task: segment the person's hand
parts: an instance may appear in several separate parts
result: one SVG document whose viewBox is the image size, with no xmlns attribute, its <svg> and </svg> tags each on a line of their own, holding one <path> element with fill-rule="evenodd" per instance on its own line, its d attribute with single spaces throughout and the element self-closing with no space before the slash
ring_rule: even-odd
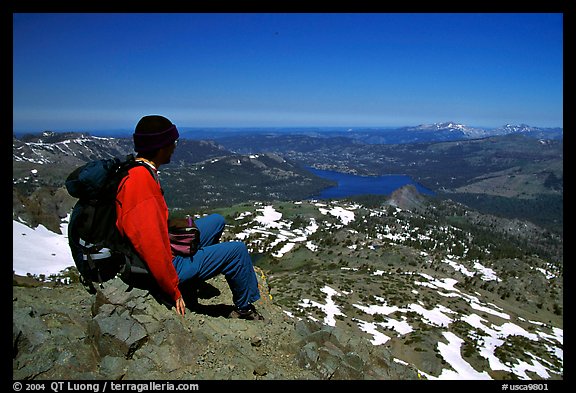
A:
<svg viewBox="0 0 576 393">
<path fill-rule="evenodd" d="M 176 311 L 179 315 L 184 316 L 186 307 L 185 303 L 182 296 L 180 296 L 176 301 Z"/>
</svg>

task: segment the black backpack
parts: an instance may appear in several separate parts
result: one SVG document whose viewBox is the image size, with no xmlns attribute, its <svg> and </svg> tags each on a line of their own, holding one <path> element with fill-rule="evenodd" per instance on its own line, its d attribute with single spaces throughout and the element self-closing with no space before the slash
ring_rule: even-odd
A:
<svg viewBox="0 0 576 393">
<path fill-rule="evenodd" d="M 149 290 L 156 298 L 160 297 L 165 304 L 165 296 L 151 274 L 145 262 L 141 259 L 128 240 L 121 236 L 116 226 L 116 197 L 119 184 L 126 175 L 129 169 L 137 165 L 144 165 L 155 176 L 148 166 L 135 160 L 134 155 L 129 155 L 124 159 L 114 158 L 91 161 L 73 171 L 67 178 L 65 184 L 69 194 L 78 199 L 72 211 L 68 228 L 69 246 L 82 283 L 89 293 L 96 294 L 95 282 L 103 288 L 103 283 L 119 276 L 128 286 Z"/>
</svg>

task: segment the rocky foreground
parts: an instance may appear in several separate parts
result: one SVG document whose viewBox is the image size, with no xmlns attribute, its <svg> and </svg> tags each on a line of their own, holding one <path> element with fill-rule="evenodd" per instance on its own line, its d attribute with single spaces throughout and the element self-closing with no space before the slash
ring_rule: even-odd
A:
<svg viewBox="0 0 576 393">
<path fill-rule="evenodd" d="M 28 283 L 15 276 L 13 288 L 13 379 L 58 380 L 279 380 L 419 379 L 419 375 L 413 367 L 395 361 L 388 349 L 372 345 L 366 338 L 344 335 L 336 328 L 308 321 L 291 318 L 270 300 L 266 279 L 261 270 L 256 269 L 263 298 L 255 304 L 264 317 L 265 321 L 249 321 L 225 318 L 232 305 L 230 292 L 223 277 L 212 279 L 197 291 L 197 304 L 189 300 L 187 304 L 189 309 L 183 318 L 144 291 L 135 288 L 127 292 L 127 286 L 118 279 L 107 283 L 96 295 L 89 295 L 80 284 L 63 285 Z"/>
</svg>

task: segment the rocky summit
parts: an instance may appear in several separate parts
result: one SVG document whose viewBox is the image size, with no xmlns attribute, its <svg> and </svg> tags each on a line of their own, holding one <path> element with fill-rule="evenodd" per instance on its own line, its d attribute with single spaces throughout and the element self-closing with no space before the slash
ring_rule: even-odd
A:
<svg viewBox="0 0 576 393">
<path fill-rule="evenodd" d="M 60 380 L 273 380 L 382 379 L 418 379 L 418 373 L 413 368 L 395 361 L 388 350 L 374 346 L 362 337 L 343 337 L 337 329 L 309 320 L 294 320 L 271 301 L 266 278 L 262 270 L 257 269 L 262 298 L 255 304 L 265 321 L 251 321 L 226 318 L 231 309 L 231 294 L 223 277 L 219 276 L 205 283 L 187 301 L 188 311 L 183 318 L 144 290 L 130 289 L 119 279 L 109 281 L 93 295 L 89 295 L 80 284 L 62 285 L 37 283 L 33 286 L 16 277 L 13 289 L 13 379 Z"/>
</svg>

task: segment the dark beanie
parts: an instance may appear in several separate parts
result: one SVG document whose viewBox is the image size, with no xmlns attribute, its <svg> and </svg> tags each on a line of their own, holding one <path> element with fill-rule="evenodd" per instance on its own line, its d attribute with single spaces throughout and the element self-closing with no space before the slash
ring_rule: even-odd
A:
<svg viewBox="0 0 576 393">
<path fill-rule="evenodd" d="M 160 149 L 173 143 L 179 138 L 179 133 L 176 127 L 171 121 L 164 117 L 159 115 L 149 115 L 141 118 L 137 124 L 133 136 L 135 152 L 149 152 Z"/>
</svg>

